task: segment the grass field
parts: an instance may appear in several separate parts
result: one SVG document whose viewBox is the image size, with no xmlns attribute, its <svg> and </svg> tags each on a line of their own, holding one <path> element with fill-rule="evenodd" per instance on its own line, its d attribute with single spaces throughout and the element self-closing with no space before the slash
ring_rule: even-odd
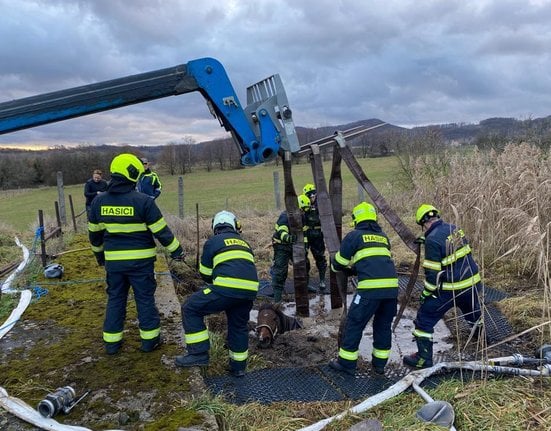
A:
<svg viewBox="0 0 551 431">
<path fill-rule="evenodd" d="M 195 215 L 195 206 L 198 202 L 201 216 L 210 217 L 216 212 L 222 209 L 230 209 L 243 218 L 249 215 L 262 214 L 275 210 L 274 181 L 274 172 L 279 172 L 279 178 L 281 201 L 283 206 L 283 168 L 272 164 L 230 171 L 197 171 L 183 176 L 184 190 L 184 216 Z M 0 224 L 20 234 L 32 234 L 37 226 L 38 210 L 43 209 L 46 218 L 55 219 L 55 209 L 54 202 L 59 199 L 56 186 L 34 189 L 0 191 Z M 384 195 L 390 189 L 400 173 L 398 161 L 393 157 L 358 160 L 364 171 Z M 163 184 L 163 193 L 157 201 L 158 205 L 165 215 L 170 214 L 178 215 L 178 176 L 169 176 L 160 172 L 160 176 Z M 342 170 L 343 182 L 343 204 L 345 209 L 349 209 L 358 202 L 358 190 L 357 183 L 348 169 L 344 165 Z M 64 187 L 66 211 L 68 221 L 70 216 L 69 195 L 71 195 L 76 213 L 80 213 L 84 208 L 83 184 Z M 313 182 L 310 164 L 305 163 L 293 166 L 293 177 L 297 193 L 301 192 L 303 185 L 308 182 Z M 328 182 L 331 168 L 330 162 L 325 162 L 325 175 Z"/>
</svg>

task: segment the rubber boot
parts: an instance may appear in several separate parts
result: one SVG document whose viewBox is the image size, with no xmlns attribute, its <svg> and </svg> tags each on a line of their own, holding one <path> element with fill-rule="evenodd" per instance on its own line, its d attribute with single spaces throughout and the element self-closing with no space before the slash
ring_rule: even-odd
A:
<svg viewBox="0 0 551 431">
<path fill-rule="evenodd" d="M 175 365 L 181 367 L 207 366 L 209 363 L 209 356 L 208 352 L 197 354 L 192 354 L 180 355 L 175 358 Z"/>
<path fill-rule="evenodd" d="M 356 366 L 356 361 L 345 361 L 351 364 L 348 365 L 350 366 L 346 366 L 338 359 L 334 359 L 329 362 L 329 367 L 337 371 L 348 374 L 349 375 L 353 375 L 355 374 Z"/>
<path fill-rule="evenodd" d="M 104 342 L 105 352 L 109 355 L 113 355 L 117 353 L 119 353 L 118 352 L 122 346 L 122 341 L 112 343 L 110 342 Z"/>
<path fill-rule="evenodd" d="M 228 370 L 231 375 L 235 377 L 241 377 L 245 376 L 246 362 L 248 361 L 237 361 L 230 359 L 229 361 Z"/>
<path fill-rule="evenodd" d="M 372 368 L 375 373 L 379 375 L 384 375 L 384 369 L 387 362 L 387 360 L 385 359 L 378 358 L 374 356 L 372 356 L 372 363 L 371 361 Z"/>
<path fill-rule="evenodd" d="M 403 363 L 408 366 L 416 368 L 428 368 L 433 366 L 433 362 L 432 358 L 433 354 L 433 341 L 427 338 L 416 337 L 416 341 L 418 349 L 417 353 L 407 356 L 403 357 Z"/>
<path fill-rule="evenodd" d="M 148 340 L 141 339 L 141 346 L 140 350 L 146 353 L 151 352 L 155 350 L 159 347 L 160 347 L 163 341 L 161 337 L 159 336 L 152 339 Z"/>
<path fill-rule="evenodd" d="M 326 293 L 326 287 L 325 276 L 325 272 L 320 272 L 319 277 L 320 277 L 319 288 L 319 293 Z"/>
<path fill-rule="evenodd" d="M 282 298 L 283 287 L 277 286 L 273 286 L 274 302 L 281 302 Z"/>
</svg>

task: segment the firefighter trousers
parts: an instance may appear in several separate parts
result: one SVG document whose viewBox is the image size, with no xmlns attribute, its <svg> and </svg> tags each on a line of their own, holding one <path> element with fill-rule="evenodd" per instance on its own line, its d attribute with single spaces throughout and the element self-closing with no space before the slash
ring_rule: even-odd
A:
<svg viewBox="0 0 551 431">
<path fill-rule="evenodd" d="M 440 290 L 437 297 L 428 297 L 421 306 L 418 311 L 415 321 L 415 328 L 426 333 L 431 334 L 434 332 L 434 328 L 436 324 L 444 315 L 450 309 L 457 306 L 461 311 L 463 316 L 469 323 L 473 324 L 477 322 L 481 315 L 478 293 L 481 286 L 478 284 L 473 287 L 455 291 L 448 291 Z"/>
<path fill-rule="evenodd" d="M 227 343 L 230 353 L 241 354 L 248 351 L 248 325 L 249 317 L 253 304 L 253 300 L 222 295 L 208 287 L 200 291 L 193 293 L 181 307 L 183 328 L 186 335 L 186 347 L 188 354 L 196 355 L 208 352 L 210 345 L 207 329 L 204 320 L 204 316 L 224 311 L 227 317 Z M 194 333 L 200 336 L 194 337 Z"/>
<path fill-rule="evenodd" d="M 344 351 L 352 353 L 357 352 L 363 335 L 363 331 L 370 320 L 373 316 L 373 347 L 374 351 L 378 351 L 387 352 L 391 350 L 392 338 L 391 327 L 392 321 L 397 311 L 397 298 L 378 299 L 368 298 L 357 292 L 353 299 L 349 309 L 340 346 Z M 348 368 L 355 368 L 356 364 L 355 360 L 350 361 L 339 358 L 342 365 Z M 376 366 L 385 367 L 386 359 Z"/>
<path fill-rule="evenodd" d="M 130 272 L 118 272 L 108 271 L 106 275 L 108 300 L 103 328 L 104 333 L 112 334 L 121 340 L 126 316 L 127 300 L 130 287 L 132 287 L 137 310 L 140 332 L 142 340 L 152 338 L 145 334 L 158 333 L 160 326 L 160 317 L 155 302 L 156 281 L 154 274 L 154 262 L 148 262 L 140 268 L 134 269 Z"/>
</svg>

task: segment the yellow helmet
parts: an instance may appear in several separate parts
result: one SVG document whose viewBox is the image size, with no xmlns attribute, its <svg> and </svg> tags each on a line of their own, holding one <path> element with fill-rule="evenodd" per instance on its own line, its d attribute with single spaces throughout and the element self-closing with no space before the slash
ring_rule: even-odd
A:
<svg viewBox="0 0 551 431">
<path fill-rule="evenodd" d="M 363 221 L 377 221 L 377 213 L 375 207 L 371 204 L 366 202 L 362 202 L 353 209 L 352 213 L 352 217 L 354 226 Z"/>
<path fill-rule="evenodd" d="M 303 194 L 307 196 L 309 196 L 309 194 L 314 194 L 316 193 L 316 189 L 314 184 L 308 183 L 303 188 Z"/>
<path fill-rule="evenodd" d="M 417 224 L 422 226 L 429 218 L 435 217 L 439 217 L 439 213 L 438 209 L 433 206 L 429 204 L 422 204 L 417 210 L 415 220 Z"/>
<path fill-rule="evenodd" d="M 111 174 L 118 174 L 123 176 L 129 180 L 136 183 L 140 175 L 144 173 L 144 167 L 141 161 L 133 154 L 124 153 L 114 157 L 112 161 L 110 166 L 110 170 Z"/>
<path fill-rule="evenodd" d="M 310 199 L 304 194 L 302 194 L 298 196 L 298 205 L 300 209 L 304 210 L 308 209 L 311 205 Z"/>
</svg>

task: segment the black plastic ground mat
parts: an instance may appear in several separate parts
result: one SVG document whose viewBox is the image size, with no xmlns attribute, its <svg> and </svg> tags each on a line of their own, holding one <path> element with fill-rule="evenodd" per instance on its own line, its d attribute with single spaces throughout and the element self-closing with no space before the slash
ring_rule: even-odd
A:
<svg viewBox="0 0 551 431">
<path fill-rule="evenodd" d="M 406 375 L 409 371 L 402 369 L 397 370 L 387 366 L 384 376 L 378 375 L 370 370 L 362 372 L 358 372 L 353 376 L 334 370 L 327 365 L 324 365 L 319 367 L 325 378 L 329 380 L 342 394 L 344 399 L 350 399 L 355 400 L 369 397 L 385 390 L 391 386 Z"/>
<path fill-rule="evenodd" d="M 484 303 L 487 304 L 494 302 L 499 301 L 509 296 L 508 294 L 499 290 L 490 287 L 485 285 L 484 288 Z M 409 280 L 409 276 L 401 275 L 399 278 L 399 288 L 401 291 L 405 291 Z M 413 291 L 415 295 L 419 296 L 423 290 L 424 286 L 423 281 L 417 280 L 414 287 Z"/>
<path fill-rule="evenodd" d="M 237 378 L 225 375 L 205 378 L 205 383 L 214 395 L 223 394 L 228 401 L 237 404 L 241 404 L 254 401 L 264 404 L 282 401 L 301 401 L 305 402 L 320 401 L 339 401 L 345 399 L 330 380 L 326 379 L 317 367 L 307 367 L 305 368 L 278 368 L 257 370 L 249 372 L 243 378 Z"/>
<path fill-rule="evenodd" d="M 213 395 L 223 395 L 227 401 L 236 404 L 243 404 L 254 401 L 263 404 L 269 404 L 277 402 L 299 401 L 303 402 L 357 400 L 364 399 L 377 394 L 387 389 L 408 374 L 410 370 L 404 367 L 386 367 L 384 376 L 377 375 L 370 370 L 357 372 L 354 376 L 333 370 L 327 365 L 322 365 L 315 367 L 263 369 L 250 372 L 242 378 L 237 378 L 227 375 L 205 378 L 205 383 Z M 467 380 L 473 379 L 475 374 L 471 371 L 450 370 L 436 374 L 426 379 L 422 385 L 429 387 L 435 387 L 443 381 L 453 378 Z"/>
</svg>

